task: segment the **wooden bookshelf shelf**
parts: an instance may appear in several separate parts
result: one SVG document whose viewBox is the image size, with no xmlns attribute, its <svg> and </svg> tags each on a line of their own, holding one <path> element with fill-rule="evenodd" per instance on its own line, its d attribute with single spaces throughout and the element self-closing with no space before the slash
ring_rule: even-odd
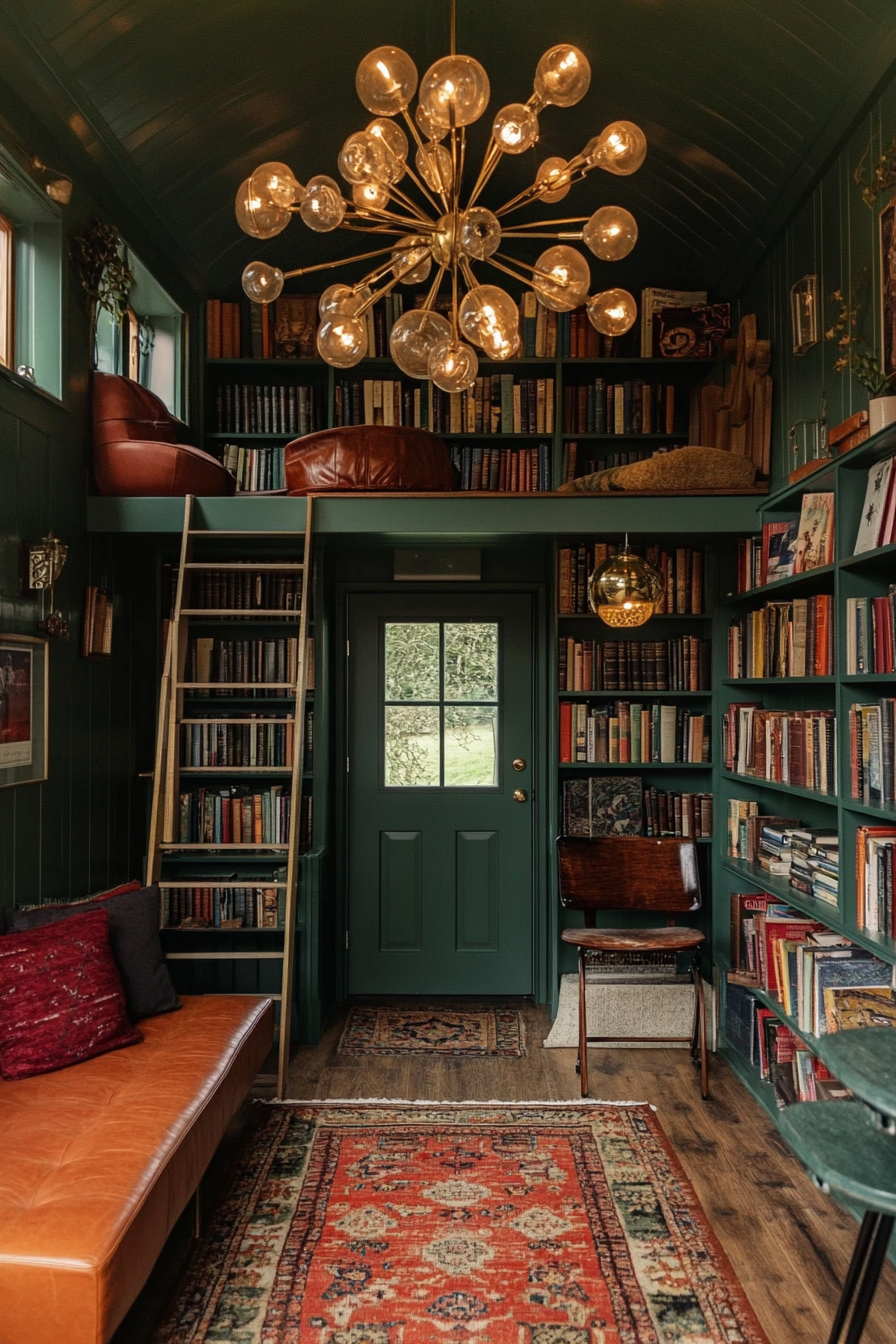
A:
<svg viewBox="0 0 896 1344">
<path fill-rule="evenodd" d="M 581 442 L 611 441 L 618 444 L 629 442 L 659 442 L 674 439 L 686 440 L 689 436 L 687 431 L 672 431 L 664 433 L 577 433 L 573 431 L 563 431 L 562 436 L 563 440 L 569 440 Z"/>
<path fill-rule="evenodd" d="M 710 690 L 699 691 L 627 689 L 620 690 L 558 691 L 558 699 L 565 699 L 586 700 L 590 699 L 611 700 L 630 700 L 632 696 L 653 698 L 684 699 L 690 698 L 704 700 L 710 699 L 712 694 Z"/>
<path fill-rule="evenodd" d="M 564 770 L 617 770 L 638 772 L 643 771 L 670 771 L 693 770 L 706 772 L 712 770 L 712 763 L 678 762 L 651 762 L 647 763 L 625 762 L 580 762 L 559 762 L 559 769 Z"/>
<path fill-rule="evenodd" d="M 780 781 L 773 781 L 746 775 L 735 772 L 722 771 L 721 776 L 725 780 L 740 784 L 751 785 L 756 788 L 763 788 L 785 793 L 823 803 L 836 807 L 838 803 L 838 798 L 836 794 L 827 794 L 814 790 L 804 788 Z"/>
<path fill-rule="evenodd" d="M 236 609 L 184 608 L 181 615 L 210 620 L 240 618 L 248 620 L 267 620 L 271 618 L 280 618 L 297 623 L 301 620 L 301 612 L 297 611 L 277 609 Z M 214 564 L 202 568 L 215 568 Z"/>
<path fill-rule="evenodd" d="M 892 687 L 896 686 L 896 673 L 849 673 L 842 676 L 838 679 L 858 691 L 864 686 L 875 686 Z"/>
<path fill-rule="evenodd" d="M 860 554 L 843 558 L 839 562 L 839 567 L 844 570 L 855 572 L 880 568 L 884 568 L 893 575 L 896 575 L 896 542 Z"/>
<path fill-rule="evenodd" d="M 166 853 L 173 853 L 177 851 L 191 852 L 200 851 L 207 853 L 212 853 L 221 851 L 230 852 L 251 851 L 284 852 L 288 850 L 288 844 L 236 843 L 215 842 L 177 843 L 161 843 L 159 849 Z M 210 882 L 201 885 L 217 885 Z"/>
<path fill-rule="evenodd" d="M 768 600 L 775 594 L 791 593 L 821 580 L 832 579 L 838 564 L 831 563 L 787 578 L 753 588 L 744 592 L 728 594 L 727 600 L 729 604 L 738 604 Z"/>
<path fill-rule="evenodd" d="M 726 678 L 722 680 L 721 685 L 728 687 L 735 687 L 747 685 L 775 687 L 785 685 L 805 685 L 832 684 L 836 682 L 836 677 L 832 675 L 825 675 L 821 676 L 785 677 L 764 677 Z"/>
<path fill-rule="evenodd" d="M 876 805 L 866 803 L 861 800 L 846 796 L 843 800 L 844 808 L 867 816 L 896 822 L 896 804 L 888 803 Z"/>
</svg>

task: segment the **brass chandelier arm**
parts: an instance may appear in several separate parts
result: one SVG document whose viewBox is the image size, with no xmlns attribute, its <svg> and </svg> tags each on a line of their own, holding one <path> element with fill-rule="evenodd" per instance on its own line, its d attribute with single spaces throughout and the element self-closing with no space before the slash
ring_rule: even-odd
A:
<svg viewBox="0 0 896 1344">
<path fill-rule="evenodd" d="M 561 219 L 553 219 L 534 221 L 516 224 L 513 228 L 518 231 L 582 223 L 583 224 L 587 222 L 590 216 L 580 216 Z M 507 233 L 502 233 L 502 236 L 512 236 Z M 523 236 L 521 232 L 519 236 Z"/>
<path fill-rule="evenodd" d="M 531 281 L 530 277 L 519 273 L 507 266 L 502 261 L 498 260 L 498 253 L 483 259 L 485 263 L 501 271 L 522 284 L 527 287 L 531 287 Z"/>
<path fill-rule="evenodd" d="M 397 222 L 407 226 L 407 231 L 422 230 L 429 229 L 434 231 L 435 225 L 421 214 L 419 220 L 390 211 L 374 207 L 365 206 L 360 208 L 356 207 L 353 212 L 345 214 L 350 221 L 358 218 L 363 219 L 369 216 L 374 218 Z"/>
<path fill-rule="evenodd" d="M 414 217 L 422 221 L 427 221 L 427 217 L 423 210 L 409 197 L 394 184 L 389 185 L 389 193 L 395 196 L 413 213 Z"/>
<path fill-rule="evenodd" d="M 426 300 L 422 306 L 423 310 L 427 311 L 431 310 L 446 270 L 445 266 L 441 265 L 427 296 Z"/>
<path fill-rule="evenodd" d="M 554 232 L 533 232 L 529 233 L 502 231 L 502 239 L 524 239 L 529 238 L 559 241 L 582 241 L 583 235 L 581 231 L 560 231 Z"/>
<path fill-rule="evenodd" d="M 393 252 L 393 245 L 370 252 L 358 254 L 343 258 L 316 264 L 283 272 L 284 279 L 293 278 L 369 259 Z"/>
<path fill-rule="evenodd" d="M 439 205 L 431 194 L 426 185 L 411 167 L 405 159 L 404 166 L 406 172 L 417 188 L 430 204 L 434 210 L 439 211 Z M 395 189 L 390 187 L 390 191 Z"/>
<path fill-rule="evenodd" d="M 492 138 L 486 151 L 480 171 L 469 198 L 467 209 L 472 208 L 484 188 L 487 184 L 501 160 L 503 152 Z"/>
<path fill-rule="evenodd" d="M 536 182 L 494 212 L 498 217 L 519 209 L 549 192 L 558 189 L 556 184 L 552 185 L 550 179 L 544 178 Z M 569 162 L 565 171 L 569 176 L 564 178 L 563 186 L 572 186 L 587 177 L 588 167 L 582 156 L 578 156 Z"/>
</svg>

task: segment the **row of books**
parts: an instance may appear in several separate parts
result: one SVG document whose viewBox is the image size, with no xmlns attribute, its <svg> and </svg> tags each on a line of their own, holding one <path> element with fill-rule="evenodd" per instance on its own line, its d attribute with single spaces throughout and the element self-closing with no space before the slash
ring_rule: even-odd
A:
<svg viewBox="0 0 896 1344">
<path fill-rule="evenodd" d="M 206 304 L 206 355 L 208 359 L 258 358 L 310 359 L 316 356 L 316 332 L 319 321 L 318 295 L 283 295 L 270 305 L 257 305 L 245 299 L 238 302 L 209 299 Z"/>
<path fill-rule="evenodd" d="M 850 785 L 852 797 L 872 806 L 892 804 L 896 795 L 896 751 L 893 746 L 896 733 L 896 698 L 883 697 L 879 701 L 868 703 L 853 703 L 849 710 Z"/>
<path fill-rule="evenodd" d="M 652 383 L 639 378 L 609 384 L 604 377 L 596 377 L 593 382 L 564 386 L 563 433 L 633 435 L 661 433 L 672 434 L 676 433 L 675 412 L 675 384 L 660 382 Z"/>
<path fill-rule="evenodd" d="M 84 612 L 82 625 L 81 654 L 85 657 L 102 656 L 112 654 L 113 596 L 96 585 L 88 585 L 85 591 Z"/>
<path fill-rule="evenodd" d="M 284 457 L 284 445 L 277 445 L 261 448 L 224 443 L 220 457 L 226 470 L 235 477 L 237 493 L 256 493 L 282 491 L 286 489 Z"/>
<path fill-rule="evenodd" d="M 283 928 L 285 922 L 286 868 L 275 870 L 266 880 L 279 885 L 161 887 L 163 926 L 171 927 L 237 929 L 242 928 Z"/>
<path fill-rule="evenodd" d="M 709 691 L 711 676 L 711 641 L 698 636 L 681 636 L 666 640 L 580 640 L 561 636 L 559 642 L 559 691 L 615 691 L 619 690 L 676 691 Z"/>
<path fill-rule="evenodd" d="M 892 965 L 766 892 L 731 895 L 732 966 L 728 980 L 743 987 L 756 986 L 778 999 L 785 1014 L 794 1020 L 801 1032 L 819 1036 L 861 1025 L 863 1014 L 853 996 L 861 991 L 864 1012 L 877 1010 L 890 1025 L 896 1025 L 896 1007 L 892 987 Z"/>
<path fill-rule="evenodd" d="M 301 597 L 301 575 L 295 570 L 252 569 L 252 561 L 248 561 L 238 569 L 202 569 L 193 575 L 189 604 L 192 609 L 253 611 L 251 610 L 295 612 L 299 609 Z"/>
<path fill-rule="evenodd" d="M 302 436 L 326 427 L 326 388 L 308 384 L 273 385 L 269 384 L 228 384 L 217 385 L 215 392 L 214 422 L 217 433 Z"/>
<path fill-rule="evenodd" d="M 848 675 L 893 673 L 896 669 L 896 584 L 891 584 L 885 596 L 848 598 L 846 604 L 846 669 Z"/>
<path fill-rule="evenodd" d="M 452 463 L 456 473 L 460 489 L 464 491 L 487 491 L 520 493 L 547 492 L 552 490 L 551 444 L 543 442 L 536 446 L 514 448 L 508 447 L 492 448 L 468 444 L 449 445 Z"/>
<path fill-rule="evenodd" d="M 743 592 L 830 564 L 834 559 L 834 495 L 830 491 L 803 494 L 798 518 L 764 523 L 762 536 L 742 538 L 738 542 L 737 565 L 737 591 Z"/>
<path fill-rule="evenodd" d="M 428 384 L 412 386 L 397 379 L 369 379 L 353 378 L 338 381 L 335 386 L 334 399 L 334 425 L 338 427 L 359 424 L 377 424 L 426 428 L 430 425 L 430 388 Z"/>
<path fill-rule="evenodd" d="M 871 932 L 881 932 L 893 937 L 896 933 L 896 912 L 894 908 L 894 864 L 896 860 L 896 826 L 891 824 L 878 826 L 866 825 L 857 828 L 856 845 L 857 924 L 859 928 Z"/>
<path fill-rule="evenodd" d="M 644 787 L 641 776 L 623 776 L 596 775 L 564 780 L 562 789 L 561 834 L 567 837 L 590 838 L 614 835 L 670 835 L 695 839 L 711 837 L 713 821 L 713 801 L 710 793 L 681 793 Z"/>
<path fill-rule="evenodd" d="M 758 1070 L 759 1076 L 773 1087 L 776 1104 L 780 1110 L 797 1101 L 835 1101 L 848 1099 L 851 1094 L 810 1051 L 804 1040 L 779 1019 L 774 1011 L 764 1006 L 749 989 L 730 981 L 726 988 L 725 1034 L 734 1048 Z"/>
<path fill-rule="evenodd" d="M 288 842 L 292 796 L 279 785 L 271 785 L 267 789 L 251 793 L 247 787 L 231 785 L 219 790 L 204 788 L 180 793 L 178 844 L 284 845 Z"/>
<path fill-rule="evenodd" d="M 427 428 L 438 434 L 552 434 L 554 430 L 554 378 L 515 378 L 511 373 L 479 376 L 473 388 L 462 393 L 447 393 L 427 382 L 412 387 L 397 380 L 349 378 L 338 381 L 335 389 L 334 422 L 337 426 L 380 423 Z"/>
<path fill-rule="evenodd" d="M 646 705 L 621 700 L 604 707 L 589 706 L 586 702 L 560 701 L 559 758 L 561 763 L 708 763 L 710 759 L 710 716 L 692 712 L 679 706 L 658 704 Z"/>
<path fill-rule="evenodd" d="M 806 827 L 798 819 L 760 813 L 757 801 L 731 798 L 728 803 L 727 824 L 727 851 L 730 856 L 750 863 L 768 875 L 787 878 L 792 889 L 837 907 L 839 898 L 839 838 L 836 830 Z"/>
<path fill-rule="evenodd" d="M 189 767 L 257 767 L 290 767 L 293 763 L 295 724 L 293 718 L 261 719 L 252 717 L 229 720 L 215 719 L 189 719 L 182 723 L 181 765 Z M 304 730 L 304 767 L 310 769 L 313 746 L 313 707 L 305 711 Z"/>
<path fill-rule="evenodd" d="M 735 679 L 752 678 L 826 676 L 834 673 L 834 632 L 833 595 L 820 594 L 807 598 L 777 603 L 773 602 L 733 620 L 728 631 L 728 676 Z"/>
<path fill-rule="evenodd" d="M 853 554 L 859 554 L 896 542 L 896 471 L 894 467 L 896 458 L 890 458 L 869 468 L 864 502 Z"/>
<path fill-rule="evenodd" d="M 702 614 L 704 609 L 704 559 L 702 550 L 691 547 L 681 547 L 668 551 L 656 544 L 643 547 L 632 546 L 632 550 L 642 555 L 662 573 L 664 580 L 664 593 L 655 606 L 657 614 Z M 614 555 L 619 548 L 613 543 L 594 542 L 591 546 L 584 543 L 571 547 L 561 547 L 558 551 L 558 611 L 560 615 L 588 613 L 588 581 L 595 568 Z"/>
<path fill-rule="evenodd" d="M 208 684 L 217 682 L 242 684 L 251 683 L 266 683 L 268 688 L 253 692 L 263 698 L 286 694 L 296 685 L 298 642 L 295 638 L 240 639 L 198 636 L 189 638 L 185 669 L 185 682 L 198 685 L 195 695 L 227 697 L 229 690 L 214 691 Z"/>
<path fill-rule="evenodd" d="M 831 795 L 837 793 L 836 772 L 837 753 L 836 736 L 836 718 L 833 710 L 811 710 L 789 711 L 767 710 L 756 704 L 731 703 L 723 716 L 724 769 L 744 776 L 782 783 Z"/>
</svg>

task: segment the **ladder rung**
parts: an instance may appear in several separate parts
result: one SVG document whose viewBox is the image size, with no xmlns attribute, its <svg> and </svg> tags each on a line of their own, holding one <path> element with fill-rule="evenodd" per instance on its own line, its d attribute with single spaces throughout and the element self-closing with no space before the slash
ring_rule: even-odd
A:
<svg viewBox="0 0 896 1344">
<path fill-rule="evenodd" d="M 235 960 L 283 960 L 284 952 L 248 951 L 218 952 L 199 952 L 177 953 L 166 953 L 166 960 L 212 961 Z M 227 933 L 229 930 L 215 930 L 216 932 Z"/>
<path fill-rule="evenodd" d="M 300 621 L 302 612 L 297 609 L 255 609 L 181 608 L 180 616 L 203 617 L 217 619 L 221 618 L 240 617 L 248 619 L 280 617 L 294 621 Z"/>
<path fill-rule="evenodd" d="M 246 776 L 283 774 L 287 776 L 292 774 L 293 766 L 280 767 L 276 766 L 270 767 L 261 766 L 251 767 L 205 766 L 182 766 L 179 767 L 179 774 L 208 774 L 223 773 Z"/>
<path fill-rule="evenodd" d="M 160 843 L 159 850 L 166 851 L 187 850 L 191 851 L 222 850 L 234 851 L 247 850 L 285 851 L 289 848 L 287 844 L 236 843 L 230 842 L 173 843 Z M 211 885 L 208 883 L 197 883 L 193 885 Z"/>
<path fill-rule="evenodd" d="M 300 562 L 257 562 L 253 561 L 239 562 L 219 562 L 212 560 L 202 562 L 187 562 L 183 568 L 187 570 L 211 570 L 246 573 L 251 573 L 255 571 L 303 571 L 304 565 Z"/>
<path fill-rule="evenodd" d="M 260 530 L 226 530 L 204 529 L 190 529 L 187 535 L 198 537 L 232 537 L 236 536 L 259 537 L 269 537 L 280 536 L 297 538 L 305 536 L 305 529 L 295 531 L 283 530 L 264 531 Z"/>
<path fill-rule="evenodd" d="M 270 717 L 249 717 L 243 718 L 202 716 L 204 717 L 189 717 L 178 720 L 182 725 L 199 724 L 216 725 L 220 724 L 233 725 L 247 724 L 252 725 L 279 724 L 294 723 L 294 718 L 290 716 Z M 147 776 L 152 778 L 152 772 L 146 772 Z"/>
<path fill-rule="evenodd" d="M 212 875 L 204 874 L 191 881 L 167 881 L 159 880 L 158 884 L 161 889 L 180 889 L 211 888 L 216 890 L 241 889 L 255 890 L 260 889 L 287 889 L 288 884 L 281 882 L 268 882 L 261 879 L 246 880 L 241 882 L 215 880 Z M 174 928 L 178 926 L 163 926 Z"/>
<path fill-rule="evenodd" d="M 277 689 L 290 692 L 294 695 L 296 688 L 295 683 L 267 683 L 249 682 L 239 683 L 215 682 L 193 683 L 177 682 L 176 689 L 221 689 L 232 690 L 255 689 Z"/>
</svg>

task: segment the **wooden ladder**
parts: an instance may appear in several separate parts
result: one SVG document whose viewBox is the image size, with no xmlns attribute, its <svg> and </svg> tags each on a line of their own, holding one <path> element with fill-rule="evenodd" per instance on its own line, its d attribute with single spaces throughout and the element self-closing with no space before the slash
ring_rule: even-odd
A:
<svg viewBox="0 0 896 1344">
<path fill-rule="evenodd" d="M 160 690 L 153 793 L 149 832 L 147 881 L 169 891 L 199 886 L 220 889 L 285 887 L 283 950 L 168 952 L 168 960 L 201 961 L 281 961 L 280 993 L 263 995 L 280 1001 L 280 1010 L 276 1096 L 281 1099 L 286 1095 L 289 1066 L 301 828 L 302 824 L 309 602 L 312 546 L 311 498 L 305 500 L 306 517 L 304 531 L 220 531 L 194 526 L 195 498 L 187 495 L 173 613 L 166 644 Z M 179 841 L 182 731 L 185 693 L 194 690 L 243 692 L 278 691 L 285 697 L 294 697 L 290 818 L 286 844 L 183 842 Z M 237 627 L 249 617 L 253 622 L 275 623 L 278 630 L 298 628 L 295 682 L 186 682 L 187 659 L 192 623 L 223 622 Z M 301 573 L 299 607 L 295 610 L 202 608 L 193 581 L 203 572 L 247 571 Z M 211 875 L 165 880 L 164 866 L 186 853 L 245 860 L 282 853 L 286 860 L 286 883 L 244 880 L 218 881 Z M 195 543 L 212 542 L 219 548 L 231 541 L 269 543 L 272 538 L 282 538 L 283 549 L 294 551 L 295 543 L 301 541 L 302 559 L 252 561 L 196 558 Z M 215 778 L 245 782 L 266 773 L 261 767 L 215 767 Z M 259 711 L 273 702 L 258 698 Z M 225 710 L 228 700 L 223 696 L 215 703 Z M 227 718 L 229 724 L 259 721 Z"/>
</svg>

